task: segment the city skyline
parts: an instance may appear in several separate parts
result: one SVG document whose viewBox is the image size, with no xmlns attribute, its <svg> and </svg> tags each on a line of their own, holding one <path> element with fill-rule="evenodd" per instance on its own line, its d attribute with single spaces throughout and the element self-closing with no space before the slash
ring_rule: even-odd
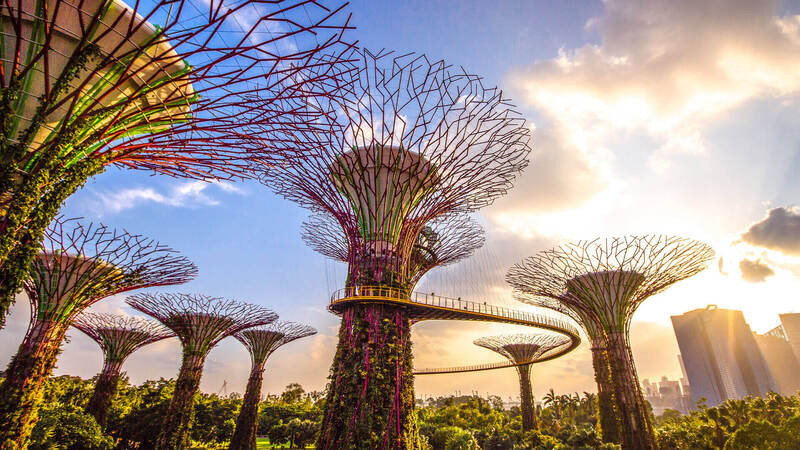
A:
<svg viewBox="0 0 800 450">
<path fill-rule="evenodd" d="M 671 82 L 662 93 L 656 81 L 626 90 L 614 82 L 621 64 L 641 78 L 654 73 L 643 61 L 657 54 L 659 33 L 688 17 L 710 14 L 689 2 L 677 2 L 674 9 L 656 1 L 647 11 L 613 2 L 585 2 L 567 14 L 542 4 L 503 2 L 487 15 L 474 3 L 455 10 L 419 2 L 398 8 L 354 2 L 356 37 L 367 47 L 421 52 L 485 75 L 488 84 L 500 84 L 533 125 L 534 159 L 510 194 L 476 218 L 488 229 L 485 249 L 468 261 L 430 274 L 421 284 L 420 290 L 527 309 L 511 299 L 501 274 L 515 261 L 565 240 L 651 231 L 688 235 L 709 242 L 722 257 L 721 265 L 645 302 L 633 321 L 632 346 L 642 378 L 681 377 L 669 317 L 711 303 L 740 311 L 758 333 L 774 328 L 779 313 L 798 311 L 790 296 L 798 287 L 798 241 L 785 233 L 800 222 L 800 210 L 793 208 L 800 184 L 788 176 L 800 167 L 797 149 L 800 138 L 790 119 L 800 110 L 796 97 L 800 89 L 789 77 L 799 58 L 797 5 L 791 2 L 756 2 L 731 8 L 729 22 L 712 24 L 707 31 L 718 43 L 701 46 L 683 63 L 688 78 L 702 86 L 719 85 L 706 96 Z M 257 183 L 205 184 L 110 169 L 66 202 L 65 213 L 151 236 L 180 251 L 198 265 L 201 274 L 195 282 L 164 291 L 226 296 L 272 308 L 284 319 L 303 321 L 321 330 L 319 335 L 288 345 L 309 357 L 295 362 L 279 350 L 268 365 L 264 392 L 279 392 L 290 382 L 300 382 L 308 390 L 323 389 L 334 347 L 338 320 L 326 310 L 330 293 L 343 284 L 345 271 L 339 264 L 325 261 L 300 241 L 300 225 L 307 213 L 271 194 Z M 415 367 L 460 365 L 500 360 L 488 351 L 472 349 L 472 339 L 485 334 L 525 332 L 519 327 L 437 322 L 414 326 Z M 560 391 L 594 390 L 588 348 L 585 343 L 571 355 L 533 368 L 534 397 L 540 398 L 550 386 Z M 230 391 L 243 392 L 250 363 L 245 350 L 231 338 L 211 352 L 201 389 L 215 393 L 226 379 Z M 519 389 L 513 369 L 462 376 L 434 376 L 417 379 L 417 396 L 476 390 L 498 383 L 497 394 L 505 398 Z M 179 345 L 175 339 L 156 343 L 132 357 L 125 368 L 136 384 L 149 378 L 174 377 L 179 363 Z M 102 355 L 91 341 L 73 331 L 55 373 L 92 377 L 101 367 Z M 25 331 L 27 302 L 18 298 L 0 343 L 0 364 L 7 364 Z M 99 303 L 92 311 L 130 313 L 119 296 Z M 689 49 L 691 35 L 680 42 L 661 42 L 665 56 Z M 749 59 L 733 60 L 721 50 L 724 43 L 741 50 Z M 732 31 L 738 23 L 755 44 L 750 47 Z M 703 57 L 723 63 L 718 71 L 706 73 Z M 467 39 L 478 24 L 487 42 Z M 623 40 L 627 32 L 643 38 L 637 45 Z M 662 58 L 661 63 L 674 71 L 677 62 Z M 641 24 L 655 23 L 649 35 Z M 615 121 L 602 118 L 611 112 Z"/>
</svg>

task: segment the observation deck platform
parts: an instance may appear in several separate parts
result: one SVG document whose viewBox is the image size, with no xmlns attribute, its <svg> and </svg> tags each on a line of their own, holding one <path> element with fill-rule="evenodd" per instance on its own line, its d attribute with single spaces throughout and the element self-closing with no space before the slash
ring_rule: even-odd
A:
<svg viewBox="0 0 800 450">
<path fill-rule="evenodd" d="M 479 321 L 512 324 L 548 330 L 564 335 L 571 340 L 568 344 L 554 349 L 534 361 L 489 363 L 476 365 L 444 368 L 427 368 L 414 371 L 416 375 L 473 372 L 511 367 L 541 362 L 559 357 L 575 349 L 581 341 L 578 329 L 568 322 L 545 314 L 537 314 L 494 305 L 416 292 L 409 293 L 398 288 L 367 286 L 356 286 L 340 289 L 334 292 L 328 309 L 335 314 L 341 315 L 345 306 L 358 303 L 388 303 L 405 307 L 412 321 L 437 320 Z"/>
</svg>

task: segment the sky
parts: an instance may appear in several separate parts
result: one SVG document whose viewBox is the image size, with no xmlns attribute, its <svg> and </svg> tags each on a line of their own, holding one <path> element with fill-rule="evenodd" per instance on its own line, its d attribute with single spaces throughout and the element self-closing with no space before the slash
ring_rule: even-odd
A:
<svg viewBox="0 0 800 450">
<path fill-rule="evenodd" d="M 800 2 L 733 0 L 574 1 L 568 4 L 544 1 L 437 1 L 375 2 L 363 0 L 350 2 L 355 27 L 351 37 L 367 48 L 424 53 L 484 76 L 487 84 L 500 85 L 534 130 L 532 162 L 508 195 L 476 215 L 486 229 L 487 245 L 468 261 L 432 271 L 418 286 L 423 291 L 528 309 L 512 300 L 502 275 L 515 262 L 564 241 L 636 233 L 675 234 L 711 243 L 720 258 L 708 270 L 644 302 L 633 318 L 632 345 L 640 378 L 679 377 L 678 348 L 668 317 L 710 304 L 741 310 L 754 331 L 765 332 L 778 324 L 778 313 L 798 311 L 800 284 L 800 177 L 800 128 L 795 125 L 800 112 Z M 163 290 L 224 296 L 273 308 L 283 318 L 316 326 L 319 334 L 286 345 L 269 359 L 263 393 L 278 393 L 289 383 L 299 382 L 308 390 L 323 389 L 335 347 L 338 319 L 325 309 L 331 292 L 344 283 L 344 269 L 308 249 L 300 239 L 300 226 L 307 212 L 253 182 L 208 184 L 110 168 L 65 202 L 63 213 L 153 237 L 184 253 L 201 269 L 196 281 Z M 519 327 L 468 322 L 422 322 L 412 328 L 416 367 L 464 365 L 500 360 L 500 356 L 473 345 L 472 340 L 485 335 L 526 331 Z M 416 377 L 416 396 L 447 395 L 458 392 L 518 396 L 517 376 L 512 368 L 499 371 Z M 533 368 L 535 396 L 551 388 L 558 392 L 594 391 L 590 353 L 585 343 L 571 353 Z M 230 337 L 210 353 L 200 387 L 207 392 L 244 391 L 250 361 L 243 346 Z M 133 383 L 178 374 L 180 350 L 176 339 L 155 343 L 133 354 L 124 367 Z M 91 377 L 101 369 L 101 352 L 94 342 L 73 329 L 55 373 Z M 21 296 L 0 336 L 0 366 L 8 363 L 28 324 L 28 302 Z M 136 314 L 124 305 L 124 295 L 106 299 L 92 307 L 93 311 Z"/>
</svg>

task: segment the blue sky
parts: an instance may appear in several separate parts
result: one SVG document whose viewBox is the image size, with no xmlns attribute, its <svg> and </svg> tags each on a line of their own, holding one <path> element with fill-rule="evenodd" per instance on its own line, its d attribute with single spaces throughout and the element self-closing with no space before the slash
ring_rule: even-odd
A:
<svg viewBox="0 0 800 450">
<path fill-rule="evenodd" d="M 350 35 L 368 48 L 424 53 L 483 75 L 488 85 L 500 84 L 534 126 L 534 159 L 515 191 L 479 216 L 487 229 L 487 248 L 466 263 L 430 274 L 422 289 L 511 305 L 501 273 L 516 260 L 564 240 L 634 232 L 676 233 L 709 241 L 731 264 L 727 278 L 712 270 L 647 302 L 635 318 L 633 344 L 641 377 L 678 376 L 677 351 L 668 316 L 711 303 L 742 309 L 755 330 L 764 331 L 777 323 L 777 313 L 795 309 L 800 263 L 792 253 L 734 241 L 753 223 L 762 221 L 770 208 L 797 206 L 800 184 L 796 176 L 800 168 L 799 83 L 793 79 L 800 65 L 800 6 L 789 2 L 712 1 L 586 2 L 512 1 L 434 1 L 378 2 L 364 0 L 350 3 L 356 30 Z M 298 230 L 306 212 L 254 183 L 205 184 L 110 168 L 68 200 L 63 212 L 154 237 L 189 256 L 201 269 L 197 280 L 170 290 L 226 296 L 271 307 L 285 319 L 302 321 L 320 329 L 320 335 L 290 344 L 271 358 L 264 392 L 275 392 L 295 380 L 314 390 L 323 387 L 333 352 L 337 321 L 325 308 L 330 291 L 344 282 L 341 267 L 325 261 L 301 243 Z M 451 323 L 425 323 L 415 327 L 415 357 L 417 366 L 471 364 L 497 359 L 489 351 L 473 349 L 471 340 L 487 333 L 520 332 L 519 328 Z M 417 394 L 434 395 L 475 390 L 516 396 L 516 374 L 511 370 L 494 373 L 419 378 Z M 593 390 L 589 352 L 584 345 L 570 355 L 537 368 L 534 385 L 559 391 Z M 211 353 L 201 388 L 215 392 L 226 379 L 230 390 L 243 390 L 249 363 L 244 347 L 229 338 Z M 134 382 L 177 374 L 177 343 L 166 341 L 136 353 L 125 367 Z M 90 377 L 100 369 L 100 352 L 90 340 L 74 332 L 56 371 Z M 0 364 L 9 360 L 27 325 L 27 306 L 20 300 L 0 341 Z M 736 266 L 742 259 L 759 260 L 776 274 L 758 282 L 748 282 Z M 95 310 L 125 311 L 120 297 L 99 302 Z"/>
</svg>

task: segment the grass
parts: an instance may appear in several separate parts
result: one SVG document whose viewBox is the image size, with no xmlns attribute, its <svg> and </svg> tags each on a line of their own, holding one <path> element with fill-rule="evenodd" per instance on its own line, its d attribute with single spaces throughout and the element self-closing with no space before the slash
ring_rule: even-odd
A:
<svg viewBox="0 0 800 450">
<path fill-rule="evenodd" d="M 281 445 L 275 446 L 271 445 L 269 439 L 265 437 L 258 437 L 256 440 L 256 449 L 259 450 L 265 449 L 282 448 L 288 448 L 288 444 Z M 315 447 L 311 446 L 306 448 L 314 449 Z"/>
</svg>

